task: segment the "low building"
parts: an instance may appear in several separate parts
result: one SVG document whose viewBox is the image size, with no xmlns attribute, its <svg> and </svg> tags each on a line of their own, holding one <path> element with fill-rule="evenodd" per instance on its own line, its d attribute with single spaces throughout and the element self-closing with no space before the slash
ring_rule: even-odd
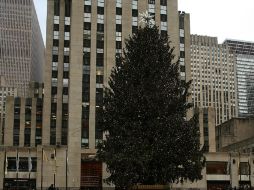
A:
<svg viewBox="0 0 254 190">
<path fill-rule="evenodd" d="M 230 145 L 234 146 L 233 144 L 237 145 L 238 143 L 238 146 L 240 142 L 244 142 L 246 140 L 254 137 L 254 120 L 253 116 L 248 118 L 233 118 L 217 126 L 216 127 L 216 135 L 217 151 L 222 151 L 223 147 L 229 147 Z M 238 148 L 240 148 L 244 146 L 243 144 Z"/>
</svg>

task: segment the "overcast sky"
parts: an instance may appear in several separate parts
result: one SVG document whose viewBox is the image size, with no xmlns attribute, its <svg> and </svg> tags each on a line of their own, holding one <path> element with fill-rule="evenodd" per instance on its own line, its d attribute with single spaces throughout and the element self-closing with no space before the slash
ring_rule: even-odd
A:
<svg viewBox="0 0 254 190">
<path fill-rule="evenodd" d="M 254 0 L 194 0 L 178 0 L 179 4 L 179 8 L 177 9 L 190 13 L 191 25 L 191 34 L 207 35 L 212 36 L 218 37 L 220 43 L 227 39 L 234 39 L 254 42 Z M 36 8 L 44 39 L 45 41 L 46 33 L 46 18 L 47 0 L 34 0 Z"/>
</svg>

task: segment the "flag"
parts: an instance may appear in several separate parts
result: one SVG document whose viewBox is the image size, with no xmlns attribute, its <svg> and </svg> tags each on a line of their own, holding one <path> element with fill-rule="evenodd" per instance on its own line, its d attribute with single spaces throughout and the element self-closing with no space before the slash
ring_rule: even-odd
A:
<svg viewBox="0 0 254 190">
<path fill-rule="evenodd" d="M 19 160 L 20 162 L 19 157 L 19 153 L 17 149 L 16 160 L 16 172 L 20 171 L 19 170 Z"/>
<path fill-rule="evenodd" d="M 229 158 L 227 165 L 227 174 L 229 175 L 231 172 L 231 159 Z"/>
<path fill-rule="evenodd" d="M 28 162 L 28 167 L 30 173 L 32 169 L 32 159 L 30 153 L 29 155 Z"/>
<path fill-rule="evenodd" d="M 8 159 L 6 155 L 5 156 L 5 174 L 7 174 L 8 170 Z"/>
<path fill-rule="evenodd" d="M 56 149 L 54 149 L 54 174 L 56 174 L 56 168 L 57 170 L 56 165 Z"/>
<path fill-rule="evenodd" d="M 44 150 L 42 150 L 43 152 L 43 161 L 49 161 L 47 156 Z"/>
</svg>

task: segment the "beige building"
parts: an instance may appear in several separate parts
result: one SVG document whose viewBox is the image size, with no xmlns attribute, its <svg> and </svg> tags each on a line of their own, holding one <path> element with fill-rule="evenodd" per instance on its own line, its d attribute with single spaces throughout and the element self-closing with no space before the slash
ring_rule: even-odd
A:
<svg viewBox="0 0 254 190">
<path fill-rule="evenodd" d="M 228 121 L 216 126 L 216 136 L 217 150 L 220 151 L 234 151 L 247 153 L 254 152 L 254 146 L 252 147 L 253 144 L 254 132 L 253 128 L 254 124 L 254 118 L 250 117 L 248 118 L 233 118 Z"/>
<path fill-rule="evenodd" d="M 235 65 L 234 56 L 229 50 L 228 46 L 219 44 L 216 37 L 212 37 L 195 35 L 191 35 L 191 77 L 193 81 L 192 84 L 192 102 L 194 103 L 194 107 L 214 107 L 215 111 L 216 125 L 224 122 L 237 115 L 236 81 L 235 72 Z"/>
<path fill-rule="evenodd" d="M 44 54 L 45 53 L 43 41 L 34 5 L 33 0 L 20 0 L 16 1 L 10 0 L 0 0 L 0 16 L 1 14 L 0 24 L 0 75 L 5 77 L 6 85 L 17 88 L 19 96 L 26 96 L 30 81 L 36 81 L 41 83 L 43 80 Z"/>
<path fill-rule="evenodd" d="M 91 0 L 66 1 L 60 0 L 56 1 L 48 0 L 48 6 L 47 35 L 46 56 L 44 108 L 43 115 L 43 146 L 53 145 L 68 146 L 68 163 L 70 168 L 67 180 L 68 186 L 73 187 L 103 186 L 101 178 L 106 178 L 105 166 L 98 162 L 93 161 L 87 162 L 96 152 L 97 143 L 102 139 L 102 134 L 99 127 L 96 123 L 96 108 L 101 104 L 103 92 L 103 85 L 106 85 L 112 69 L 116 61 L 115 57 L 122 53 L 122 49 L 124 46 L 124 39 L 137 30 L 139 23 L 139 13 L 144 13 L 147 9 L 150 14 L 155 15 L 155 20 L 160 29 L 162 34 L 169 34 L 172 42 L 172 46 L 176 47 L 175 51 L 176 55 L 181 57 L 182 71 L 181 75 L 183 79 L 188 76 L 183 74 L 186 68 L 189 52 L 185 53 L 188 46 L 189 25 L 185 25 L 189 20 L 188 14 L 178 13 L 177 4 L 177 0 L 158 1 L 150 0 L 133 0 L 129 1 L 117 0 L 99 0 L 95 1 Z M 60 178 L 56 185 L 65 184 L 65 178 Z M 94 181 L 91 184 L 91 172 L 94 172 L 93 177 Z M 179 26 L 179 15 L 183 24 Z M 180 50 L 180 36 L 182 41 Z"/>
<path fill-rule="evenodd" d="M 4 144 L 3 143 L 4 128 L 5 124 L 6 108 L 6 97 L 9 96 L 17 96 L 17 89 L 14 87 L 9 86 L 7 85 L 4 77 L 2 76 L 0 76 L 0 145 Z"/>
<path fill-rule="evenodd" d="M 7 106 L 8 116 L 8 126 L 5 132 L 4 146 L 1 151 L 4 169 L 8 160 L 8 168 L 0 174 L 0 187 L 8 185 L 12 186 L 31 184 L 32 187 L 45 188 L 53 184 L 57 187 L 70 187 L 74 189 L 84 188 L 111 189 L 113 188 L 102 181 L 107 177 L 106 166 L 94 158 L 97 144 L 103 137 L 96 122 L 96 108 L 101 105 L 103 93 L 103 85 L 106 85 L 117 56 L 121 55 L 125 39 L 139 28 L 139 14 L 146 11 L 155 16 L 155 20 L 163 36 L 169 33 L 171 44 L 175 49 L 176 59 L 180 56 L 180 69 L 182 80 L 190 80 L 190 74 L 188 70 L 190 66 L 190 34 L 189 15 L 183 12 L 178 12 L 177 6 L 177 0 L 163 0 L 159 1 L 151 0 L 132 0 L 128 1 L 118 0 L 48 0 L 46 58 L 44 92 L 44 102 L 42 111 L 41 99 L 37 95 L 37 90 L 30 90 L 29 93 L 32 98 L 9 98 Z M 22 171 L 17 169 L 15 162 L 19 156 L 26 165 Z M 36 167 L 29 172 L 28 164 L 30 156 Z M 42 123 L 37 118 L 42 118 Z M 11 161 L 14 165 L 11 169 Z"/>
</svg>

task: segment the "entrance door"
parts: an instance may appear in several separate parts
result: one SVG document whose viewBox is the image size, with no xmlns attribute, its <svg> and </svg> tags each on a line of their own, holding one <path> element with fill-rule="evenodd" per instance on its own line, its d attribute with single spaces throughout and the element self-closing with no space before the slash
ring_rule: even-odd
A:
<svg viewBox="0 0 254 190">
<path fill-rule="evenodd" d="M 93 161 L 81 161 L 81 189 L 84 190 L 101 190 L 102 188 L 102 164 L 101 162 Z"/>
</svg>

